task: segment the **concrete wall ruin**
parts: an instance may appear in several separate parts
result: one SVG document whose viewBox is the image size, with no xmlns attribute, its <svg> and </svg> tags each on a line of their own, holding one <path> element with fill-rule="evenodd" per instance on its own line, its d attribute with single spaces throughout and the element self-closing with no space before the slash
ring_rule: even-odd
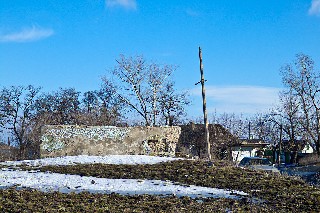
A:
<svg viewBox="0 0 320 213">
<path fill-rule="evenodd" d="M 168 156 L 174 156 L 177 142 L 178 142 L 180 136 L 181 128 L 176 126 L 170 127 L 125 127 L 103 126 L 87 126 L 65 125 L 49 125 L 43 127 L 41 140 L 40 151 L 41 157 L 52 157 L 70 155 L 90 155 L 131 154 L 140 154 Z"/>
</svg>

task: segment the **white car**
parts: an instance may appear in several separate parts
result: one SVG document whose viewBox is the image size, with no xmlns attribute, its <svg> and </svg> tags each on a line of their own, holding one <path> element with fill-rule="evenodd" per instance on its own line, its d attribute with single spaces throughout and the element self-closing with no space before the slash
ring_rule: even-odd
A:
<svg viewBox="0 0 320 213">
<path fill-rule="evenodd" d="M 253 157 L 244 157 L 237 166 L 244 168 L 249 168 L 254 170 L 258 170 L 270 172 L 275 173 L 280 173 L 280 171 L 275 167 L 273 165 L 267 158 Z"/>
</svg>

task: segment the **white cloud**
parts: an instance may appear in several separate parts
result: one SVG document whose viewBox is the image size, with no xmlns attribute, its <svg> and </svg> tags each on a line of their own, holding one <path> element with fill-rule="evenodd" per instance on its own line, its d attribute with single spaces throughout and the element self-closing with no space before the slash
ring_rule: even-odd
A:
<svg viewBox="0 0 320 213">
<path fill-rule="evenodd" d="M 116 6 L 125 8 L 126 9 L 131 9 L 135 10 L 137 7 L 137 5 L 136 0 L 106 0 L 106 6 L 110 8 L 112 7 L 116 7 Z"/>
<path fill-rule="evenodd" d="M 312 0 L 311 7 L 310 7 L 308 12 L 310 16 L 311 15 L 320 15 L 320 0 Z"/>
<path fill-rule="evenodd" d="M 33 26 L 34 27 L 24 29 L 19 32 L 10 33 L 6 34 L 0 34 L 0 42 L 27 42 L 34 41 L 46 38 L 52 36 L 54 33 L 55 32 L 51 29 L 44 29 Z"/>
<path fill-rule="evenodd" d="M 211 112 L 217 111 L 217 113 L 244 113 L 253 114 L 259 112 L 264 112 L 268 110 L 275 105 L 278 101 L 278 96 L 280 88 L 267 87 L 255 86 L 223 86 L 219 87 L 211 86 L 206 86 L 206 94 L 208 111 Z M 193 95 L 201 96 L 201 88 L 197 88 L 191 91 Z"/>
</svg>

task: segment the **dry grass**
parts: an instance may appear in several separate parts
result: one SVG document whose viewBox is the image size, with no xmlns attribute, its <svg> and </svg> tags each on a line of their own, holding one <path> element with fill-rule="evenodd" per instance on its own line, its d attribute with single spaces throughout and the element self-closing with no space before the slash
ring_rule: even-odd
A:
<svg viewBox="0 0 320 213">
<path fill-rule="evenodd" d="M 315 154 L 310 154 L 304 157 L 299 160 L 299 165 L 303 166 L 305 165 L 309 165 L 320 164 L 320 158 L 318 154 L 314 153 Z"/>
<path fill-rule="evenodd" d="M 61 173 L 75 174 L 105 178 L 125 178 L 170 180 L 183 184 L 203 186 L 243 191 L 250 194 L 249 196 L 239 200 L 225 199 L 202 199 L 202 202 L 185 197 L 180 198 L 172 196 L 170 197 L 163 197 L 147 195 L 133 196 L 123 196 L 115 194 L 107 195 L 101 195 L 86 193 L 75 194 L 45 193 L 34 190 L 25 190 L 19 191 L 12 189 L 0 190 L 0 211 L 7 211 L 18 212 L 22 210 L 29 210 L 33 212 L 42 211 L 50 212 L 55 211 L 66 212 L 131 212 L 223 212 L 230 210 L 238 212 L 320 212 L 320 189 L 310 186 L 301 180 L 286 176 L 276 175 L 237 168 L 229 165 L 222 161 L 214 162 L 214 167 L 208 162 L 199 160 L 197 161 L 182 160 L 152 165 L 114 165 L 98 164 L 67 166 L 50 166 L 41 168 L 42 171 L 49 171 Z M 252 203 L 251 197 L 261 202 Z M 38 204 L 46 203 L 42 210 Z M 27 166 L 22 169 L 32 169 Z"/>
</svg>

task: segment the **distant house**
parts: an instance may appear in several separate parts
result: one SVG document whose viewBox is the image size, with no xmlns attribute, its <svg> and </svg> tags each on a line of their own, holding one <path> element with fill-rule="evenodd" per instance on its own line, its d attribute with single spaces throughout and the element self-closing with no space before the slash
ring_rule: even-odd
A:
<svg viewBox="0 0 320 213">
<path fill-rule="evenodd" d="M 3 143 L 0 143 L 0 161 L 15 160 L 17 159 L 18 149 L 16 148 Z"/>
<path fill-rule="evenodd" d="M 301 153 L 306 154 L 310 154 L 314 152 L 313 148 L 308 144 L 305 144 L 304 148 L 301 150 Z"/>
<path fill-rule="evenodd" d="M 295 163 L 299 160 L 298 159 L 306 155 L 313 153 L 313 150 L 311 146 L 304 140 L 294 140 L 293 142 L 289 140 L 283 140 L 281 144 L 281 149 L 280 158 L 281 162 L 279 163 L 287 163 L 285 164 Z M 274 158 L 273 160 L 275 163 L 277 158 L 278 160 L 279 152 L 279 144 L 275 144 L 274 146 L 273 144 Z"/>
<path fill-rule="evenodd" d="M 269 145 L 270 144 L 263 141 L 264 140 L 256 139 L 241 139 L 240 138 L 239 143 L 232 147 L 232 160 L 235 162 L 239 162 L 245 157 L 253 157 L 257 156 L 262 157 L 264 153 L 263 150 L 265 147 Z"/>
</svg>

